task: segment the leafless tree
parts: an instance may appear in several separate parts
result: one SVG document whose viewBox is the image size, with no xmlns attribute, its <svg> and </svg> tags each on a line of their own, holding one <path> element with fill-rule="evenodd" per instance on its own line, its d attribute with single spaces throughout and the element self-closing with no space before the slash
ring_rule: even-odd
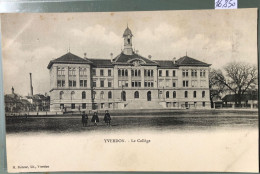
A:
<svg viewBox="0 0 260 174">
<path fill-rule="evenodd" d="M 213 71 L 212 74 L 213 79 L 209 80 L 216 84 L 226 86 L 224 87 L 236 95 L 236 104 L 241 104 L 241 100 L 243 95 L 247 92 L 251 85 L 256 84 L 258 79 L 257 68 L 256 66 L 241 62 L 231 62 L 224 67 L 225 75 L 219 70 Z"/>
</svg>

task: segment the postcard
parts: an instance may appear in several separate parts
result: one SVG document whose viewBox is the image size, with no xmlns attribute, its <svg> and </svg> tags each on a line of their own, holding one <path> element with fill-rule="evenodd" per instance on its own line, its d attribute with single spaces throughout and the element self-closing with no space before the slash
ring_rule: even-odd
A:
<svg viewBox="0 0 260 174">
<path fill-rule="evenodd" d="M 25 13 L 1 14 L 2 52 L 6 130 L 8 172 L 14 173 L 19 172 L 87 171 L 194 171 L 217 172 L 258 172 L 258 69 L 257 30 L 257 9 L 234 9 L 228 10 L 135 11 L 123 12 L 45 13 Z"/>
</svg>

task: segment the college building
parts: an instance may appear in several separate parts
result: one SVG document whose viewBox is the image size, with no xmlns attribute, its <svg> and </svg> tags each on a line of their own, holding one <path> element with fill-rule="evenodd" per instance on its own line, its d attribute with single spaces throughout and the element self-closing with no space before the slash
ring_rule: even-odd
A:
<svg viewBox="0 0 260 174">
<path fill-rule="evenodd" d="M 209 83 L 209 70 L 210 64 L 205 63 L 187 56 L 187 55 L 178 59 L 166 60 L 152 60 L 151 56 L 143 57 L 133 50 L 132 45 L 133 34 L 127 26 L 123 34 L 124 47 L 121 53 L 115 57 L 111 54 L 111 59 L 97 59 L 84 57 L 80 57 L 69 52 L 62 56 L 49 62 L 48 67 L 50 74 L 50 111 L 75 111 L 108 109 L 151 109 L 170 108 L 174 109 L 200 108 L 210 108 Z"/>
</svg>

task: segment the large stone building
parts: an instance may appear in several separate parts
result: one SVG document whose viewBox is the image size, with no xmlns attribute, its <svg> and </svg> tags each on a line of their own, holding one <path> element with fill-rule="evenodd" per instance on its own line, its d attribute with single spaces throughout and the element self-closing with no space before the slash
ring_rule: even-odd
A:
<svg viewBox="0 0 260 174">
<path fill-rule="evenodd" d="M 177 60 L 152 60 L 150 56 L 147 58 L 140 55 L 132 49 L 132 43 L 133 35 L 128 26 L 123 34 L 124 48 L 120 54 L 110 59 L 96 59 L 76 56 L 70 52 L 54 60 L 50 61 L 48 68 L 50 72 L 51 111 L 78 111 L 96 109 L 139 109 L 162 108 L 210 108 L 209 89 L 209 81 L 208 77 L 210 64 L 205 63 L 187 56 L 187 55 Z"/>
</svg>

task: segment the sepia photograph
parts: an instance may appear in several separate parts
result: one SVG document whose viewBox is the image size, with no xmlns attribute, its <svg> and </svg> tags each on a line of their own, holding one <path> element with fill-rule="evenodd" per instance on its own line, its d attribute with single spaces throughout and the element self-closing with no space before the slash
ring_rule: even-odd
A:
<svg viewBox="0 0 260 174">
<path fill-rule="evenodd" d="M 1 14 L 3 78 L 6 127 L 7 159 L 8 172 L 96 171 L 177 171 L 232 172 L 258 172 L 258 61 L 257 38 L 257 8 L 249 9 L 219 10 L 202 10 L 107 12 L 61 13 L 17 13 Z"/>
</svg>

